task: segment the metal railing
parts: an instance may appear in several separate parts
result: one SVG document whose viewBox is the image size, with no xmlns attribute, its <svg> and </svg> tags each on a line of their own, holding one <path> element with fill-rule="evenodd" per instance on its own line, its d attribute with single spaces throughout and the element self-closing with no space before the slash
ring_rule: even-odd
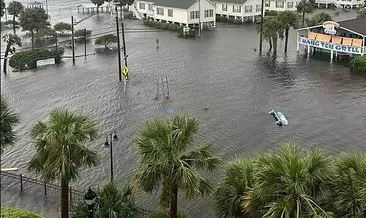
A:
<svg viewBox="0 0 366 218">
<path fill-rule="evenodd" d="M 61 192 L 61 188 L 60 185 L 45 182 L 41 180 L 27 177 L 22 174 L 18 174 L 7 172 L 1 171 L 1 181 L 2 187 L 11 188 L 17 188 L 20 192 L 24 192 L 28 191 L 31 192 L 38 193 L 42 190 L 44 196 L 60 196 Z M 69 187 L 69 198 L 70 204 L 77 203 L 83 201 L 85 192 Z M 152 212 L 143 208 L 139 208 L 138 218 L 145 218 L 149 217 Z"/>
</svg>

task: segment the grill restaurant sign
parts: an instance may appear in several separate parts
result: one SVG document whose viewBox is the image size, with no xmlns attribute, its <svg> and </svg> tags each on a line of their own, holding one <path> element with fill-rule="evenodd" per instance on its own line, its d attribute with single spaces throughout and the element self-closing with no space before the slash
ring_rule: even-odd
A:
<svg viewBox="0 0 366 218">
<path fill-rule="evenodd" d="M 335 28 L 339 28 L 340 26 L 339 24 L 333 21 L 327 21 L 323 23 L 324 32 L 327 34 L 331 35 L 335 35 L 337 32 Z"/>
<path fill-rule="evenodd" d="M 312 40 L 305 37 L 300 37 L 300 39 L 299 43 L 304 45 L 308 45 L 310 46 L 324 49 L 331 50 L 339 52 L 355 54 L 362 54 L 361 48 L 356 47 L 352 46 L 340 45 L 331 43 L 321 42 L 323 41 Z"/>
</svg>

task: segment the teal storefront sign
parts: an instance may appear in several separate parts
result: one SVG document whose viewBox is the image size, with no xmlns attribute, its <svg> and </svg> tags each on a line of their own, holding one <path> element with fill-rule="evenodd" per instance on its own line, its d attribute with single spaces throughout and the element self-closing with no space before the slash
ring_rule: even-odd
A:
<svg viewBox="0 0 366 218">
<path fill-rule="evenodd" d="M 305 37 L 300 37 L 300 39 L 299 43 L 305 45 L 307 45 L 319 48 L 331 50 L 339 52 L 357 54 L 362 54 L 362 52 L 361 48 L 356 47 L 352 46 L 341 45 L 330 43 L 323 42 L 315 40 L 312 40 Z"/>
</svg>

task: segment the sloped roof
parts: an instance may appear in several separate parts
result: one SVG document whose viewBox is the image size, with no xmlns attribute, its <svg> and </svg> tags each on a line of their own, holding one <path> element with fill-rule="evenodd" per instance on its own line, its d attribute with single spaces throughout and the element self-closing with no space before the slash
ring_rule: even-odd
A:
<svg viewBox="0 0 366 218">
<path fill-rule="evenodd" d="M 366 36 L 366 18 L 357 18 L 355 19 L 348 20 L 337 22 L 341 25 L 340 26 L 358 33 L 362 34 Z"/>
<path fill-rule="evenodd" d="M 217 2 L 228 3 L 243 4 L 248 0 L 213 0 L 213 2 Z"/>
<path fill-rule="evenodd" d="M 154 4 L 158 6 L 162 6 L 176 8 L 188 9 L 191 6 L 197 1 L 195 0 L 150 0 L 155 3 Z"/>
</svg>

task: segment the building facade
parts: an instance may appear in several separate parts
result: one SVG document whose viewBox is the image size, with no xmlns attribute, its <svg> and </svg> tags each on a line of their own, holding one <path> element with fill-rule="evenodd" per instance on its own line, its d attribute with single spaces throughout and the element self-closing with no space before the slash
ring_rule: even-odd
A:
<svg viewBox="0 0 366 218">
<path fill-rule="evenodd" d="M 296 5 L 297 6 L 299 2 L 300 1 L 294 0 L 282 0 L 284 1 L 279 0 L 277 1 L 265 1 L 265 10 L 268 11 L 297 11 Z"/>
<path fill-rule="evenodd" d="M 361 56 L 366 55 L 366 18 L 360 18 L 344 21 L 338 22 L 330 21 L 324 22 L 323 25 L 308 27 L 296 30 L 297 34 L 297 49 L 298 53 L 302 48 L 306 52 L 308 57 L 312 54 L 319 53 L 329 53 L 331 62 L 335 58 L 351 57 L 361 55 Z"/>
<path fill-rule="evenodd" d="M 363 7 L 365 4 L 364 0 L 315 0 L 315 2 L 318 6 L 319 7 L 323 7 L 328 8 L 333 6 L 333 5 L 338 8 L 348 8 L 350 9 Z"/>
<path fill-rule="evenodd" d="M 215 5 L 211 1 L 207 0 L 160 0 L 142 1 L 136 0 L 134 4 L 135 10 L 134 12 L 139 19 L 145 19 L 143 18 L 154 20 L 160 22 L 164 22 L 178 24 L 192 27 L 197 26 L 200 22 L 202 27 L 209 26 L 214 27 L 216 24 L 216 16 L 215 18 L 216 10 Z"/>
<path fill-rule="evenodd" d="M 216 7 L 216 14 L 220 16 L 224 16 L 228 18 L 240 19 L 243 23 L 244 22 L 249 20 L 254 22 L 260 18 L 261 12 L 261 1 L 255 0 L 218 0 L 220 1 L 215 1 Z"/>
</svg>

